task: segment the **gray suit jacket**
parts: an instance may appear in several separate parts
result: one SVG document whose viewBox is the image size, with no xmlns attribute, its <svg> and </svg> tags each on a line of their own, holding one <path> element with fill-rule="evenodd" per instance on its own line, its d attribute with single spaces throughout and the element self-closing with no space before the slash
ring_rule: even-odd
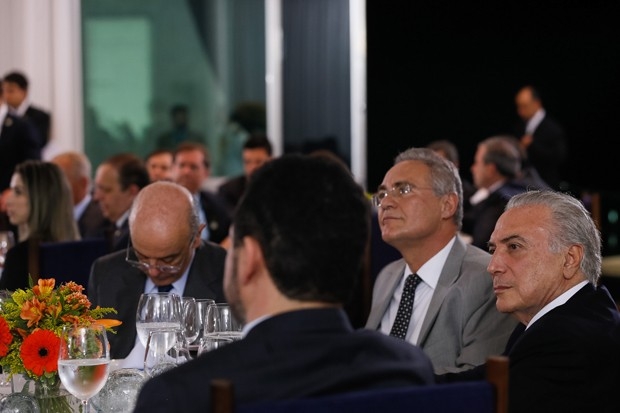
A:
<svg viewBox="0 0 620 413">
<path fill-rule="evenodd" d="M 137 333 L 135 324 L 137 306 L 140 296 L 144 291 L 146 276 L 143 272 L 125 263 L 125 250 L 109 254 L 98 259 L 93 263 L 88 286 L 88 297 L 93 308 L 97 306 L 115 308 L 118 313 L 107 316 L 122 321 L 122 325 L 116 328 L 117 334 L 108 334 L 112 359 L 126 358 L 134 346 Z M 184 295 L 199 298 L 211 298 L 218 302 L 226 302 L 223 292 L 223 278 L 226 250 L 218 245 L 206 241 L 197 250 L 190 268 L 185 288 Z"/>
<path fill-rule="evenodd" d="M 457 237 L 439 277 L 438 283 L 423 322 L 418 344 L 430 358 L 437 374 L 462 371 L 484 364 L 487 356 L 502 354 L 508 339 L 517 322 L 511 316 L 501 313 L 496 309 L 491 277 L 486 270 L 491 257 L 488 253 L 476 247 L 466 244 Z M 401 259 L 388 264 L 380 273 L 374 285 L 371 310 L 365 327 L 371 329 L 378 329 L 406 267 L 405 261 Z"/>
</svg>

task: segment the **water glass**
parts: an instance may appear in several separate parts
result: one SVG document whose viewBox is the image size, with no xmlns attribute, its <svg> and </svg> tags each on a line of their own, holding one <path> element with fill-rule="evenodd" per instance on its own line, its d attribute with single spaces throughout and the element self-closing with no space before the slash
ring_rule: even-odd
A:
<svg viewBox="0 0 620 413">
<path fill-rule="evenodd" d="M 163 329 L 150 331 L 146 347 L 144 362 L 144 372 L 149 377 L 153 377 L 173 368 L 183 363 L 187 362 L 190 358 L 181 329 Z"/>
<path fill-rule="evenodd" d="M 181 299 L 178 295 L 169 293 L 143 293 L 139 300 L 136 316 L 136 328 L 138 336 L 142 344 L 146 348 L 149 332 L 156 330 L 177 329 L 181 329 Z"/>
</svg>

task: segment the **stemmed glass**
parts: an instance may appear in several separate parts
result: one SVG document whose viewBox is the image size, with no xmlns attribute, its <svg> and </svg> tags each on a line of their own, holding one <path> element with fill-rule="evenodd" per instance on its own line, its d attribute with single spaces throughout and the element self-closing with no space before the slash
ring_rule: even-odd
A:
<svg viewBox="0 0 620 413">
<path fill-rule="evenodd" d="M 136 316 L 136 330 L 142 345 L 146 348 L 148 337 L 150 331 L 172 329 L 181 329 L 181 298 L 175 294 L 156 292 L 158 293 L 143 293 L 139 300 Z"/>
<path fill-rule="evenodd" d="M 189 346 L 190 351 L 193 355 L 197 353 L 202 339 L 205 333 L 207 322 L 207 317 L 208 309 L 211 304 L 215 304 L 215 301 L 212 299 L 200 298 L 202 299 L 196 299 L 196 303 L 199 328 L 197 339 L 194 340 Z"/>
<path fill-rule="evenodd" d="M 14 234 L 10 231 L 0 231 L 0 275 L 4 265 L 6 253 L 7 253 L 9 249 L 15 245 Z"/>
<path fill-rule="evenodd" d="M 81 401 L 83 406 L 82 413 L 89 413 L 89 399 L 100 391 L 104 386 L 108 377 L 110 359 L 108 342 L 105 328 L 97 323 L 86 326 L 72 325 L 63 327 L 58 362 L 58 370 L 60 379 L 66 389 Z"/>
<path fill-rule="evenodd" d="M 146 347 L 144 362 L 144 371 L 148 377 L 153 377 L 189 360 L 190 359 L 183 334 L 181 329 L 169 328 L 171 329 L 165 329 L 150 331 Z"/>
<path fill-rule="evenodd" d="M 200 318 L 197 312 L 198 310 L 196 299 L 192 297 L 181 297 L 182 304 L 181 330 L 185 343 L 185 347 L 189 348 L 190 343 L 194 342 L 198 337 L 200 330 Z"/>
<path fill-rule="evenodd" d="M 231 342 L 238 340 L 242 338 L 242 329 L 243 325 L 234 318 L 230 306 L 225 303 L 210 304 L 207 311 L 205 331 L 198 350 L 198 354 L 216 349 Z"/>
</svg>

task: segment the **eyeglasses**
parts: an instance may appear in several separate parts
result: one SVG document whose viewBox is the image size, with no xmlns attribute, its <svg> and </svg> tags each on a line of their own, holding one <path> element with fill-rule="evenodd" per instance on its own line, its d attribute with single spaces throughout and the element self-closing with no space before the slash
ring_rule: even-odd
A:
<svg viewBox="0 0 620 413">
<path fill-rule="evenodd" d="M 402 198 L 412 193 L 417 190 L 434 190 L 430 187 L 417 187 L 412 184 L 405 182 L 399 182 L 390 189 L 379 189 L 372 197 L 372 202 L 375 207 L 380 207 L 382 202 L 388 195 L 397 198 Z"/>
<path fill-rule="evenodd" d="M 186 262 L 187 256 L 184 256 L 182 261 L 178 264 L 158 264 L 152 265 L 148 263 L 144 262 L 139 259 L 135 250 L 131 245 L 131 238 L 129 238 L 127 247 L 125 260 L 128 264 L 145 272 L 147 272 L 152 269 L 155 269 L 163 273 L 176 273 L 180 272 Z M 191 247 L 193 241 L 197 233 L 193 233 L 191 237 L 187 246 L 188 248 Z M 176 260 L 182 253 L 182 252 L 175 257 L 169 260 L 172 262 Z M 134 259 L 130 258 L 130 252 L 134 254 L 132 255 L 138 259 Z"/>
</svg>

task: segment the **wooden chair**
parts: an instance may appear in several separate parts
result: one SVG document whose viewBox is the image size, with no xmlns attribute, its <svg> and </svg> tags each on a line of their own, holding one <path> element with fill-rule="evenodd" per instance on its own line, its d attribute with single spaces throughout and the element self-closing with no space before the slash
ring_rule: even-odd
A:
<svg viewBox="0 0 620 413">
<path fill-rule="evenodd" d="M 87 289 L 91 266 L 95 259 L 108 253 L 110 247 L 105 239 L 94 238 L 75 241 L 51 242 L 40 243 L 35 240 L 29 240 L 29 272 L 35 284 L 39 278 L 55 278 L 56 285 L 68 281 L 74 281 Z"/>
<path fill-rule="evenodd" d="M 448 413 L 508 413 L 508 371 L 509 359 L 504 356 L 494 356 L 488 358 L 486 366 L 486 380 L 403 388 L 396 388 L 364 391 L 314 398 L 265 402 L 234 408 L 234 387 L 230 380 L 211 380 L 212 413 L 283 413 L 287 412 L 304 413 L 371 413 L 382 411 L 393 413 L 433 413 L 437 412 Z"/>
</svg>

